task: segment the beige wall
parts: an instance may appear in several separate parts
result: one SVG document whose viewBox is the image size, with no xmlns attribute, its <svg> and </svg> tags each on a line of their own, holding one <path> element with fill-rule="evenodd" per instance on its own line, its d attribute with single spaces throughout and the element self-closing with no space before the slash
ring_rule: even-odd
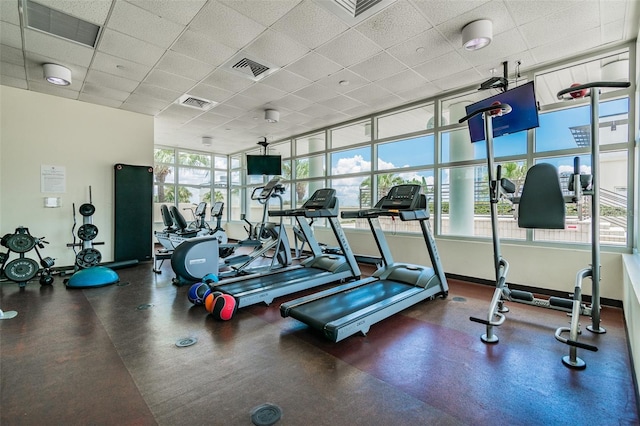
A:
<svg viewBox="0 0 640 426">
<path fill-rule="evenodd" d="M 40 253 L 56 259 L 56 266 L 72 265 L 75 259 L 73 251 L 65 245 L 72 242 L 73 204 L 77 207 L 89 201 L 89 185 L 92 190 L 92 200 L 96 210 L 93 220 L 99 231 L 96 241 L 103 241 L 107 244 L 94 247 L 102 253 L 103 261 L 113 260 L 113 195 L 114 165 L 118 163 L 153 166 L 153 117 L 4 86 L 0 86 L 0 230 L 2 234 L 13 233 L 17 226 L 27 226 L 33 236 L 44 237 L 50 242 Z M 66 189 L 63 193 L 41 193 L 41 164 L 65 167 Z M 61 208 L 44 208 L 44 196 L 61 198 Z M 82 222 L 82 216 L 77 214 L 78 227 Z M 31 251 L 29 257 L 37 258 Z"/>
</svg>

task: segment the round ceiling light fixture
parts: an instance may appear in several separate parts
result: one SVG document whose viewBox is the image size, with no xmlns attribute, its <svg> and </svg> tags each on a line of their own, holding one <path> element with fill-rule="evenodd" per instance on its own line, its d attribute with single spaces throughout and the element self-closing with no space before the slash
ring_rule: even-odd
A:
<svg viewBox="0 0 640 426">
<path fill-rule="evenodd" d="M 266 109 L 265 112 L 265 121 L 269 122 L 270 123 L 276 123 L 279 121 L 279 117 L 280 117 L 279 111 L 272 109 Z"/>
<path fill-rule="evenodd" d="M 52 84 L 62 86 L 66 86 L 70 85 L 72 81 L 71 76 L 71 71 L 67 68 L 57 64 L 47 63 L 43 65 L 44 79 L 45 77 L 46 81 Z"/>
<path fill-rule="evenodd" d="M 468 24 L 462 29 L 463 47 L 467 50 L 471 51 L 478 50 L 485 47 L 491 43 L 493 36 L 493 25 L 491 20 L 486 19 L 474 21 Z"/>
</svg>

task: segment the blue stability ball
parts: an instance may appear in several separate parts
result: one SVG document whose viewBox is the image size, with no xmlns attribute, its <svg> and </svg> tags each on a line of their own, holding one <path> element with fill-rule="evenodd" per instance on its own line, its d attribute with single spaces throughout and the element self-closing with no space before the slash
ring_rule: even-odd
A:
<svg viewBox="0 0 640 426">
<path fill-rule="evenodd" d="M 112 269 L 102 266 L 96 266 L 85 269 L 79 270 L 72 275 L 65 284 L 69 288 L 82 288 L 101 287 L 117 283 L 119 280 L 118 274 Z"/>
<path fill-rule="evenodd" d="M 202 278 L 202 282 L 210 284 L 211 283 L 218 283 L 219 281 L 219 279 L 217 275 L 213 273 L 208 273 Z"/>
</svg>

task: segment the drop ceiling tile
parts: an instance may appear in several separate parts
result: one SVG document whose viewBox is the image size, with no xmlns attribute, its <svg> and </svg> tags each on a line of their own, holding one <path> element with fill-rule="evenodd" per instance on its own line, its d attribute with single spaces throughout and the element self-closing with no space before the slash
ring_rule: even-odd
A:
<svg viewBox="0 0 640 426">
<path fill-rule="evenodd" d="M 433 81 L 434 85 L 440 88 L 441 90 L 446 91 L 462 87 L 470 86 L 475 84 L 479 84 L 486 77 L 483 76 L 474 69 L 470 69 L 455 73 Z"/>
<path fill-rule="evenodd" d="M 26 79 L 26 73 L 24 65 L 17 65 L 13 63 L 2 61 L 0 64 L 0 74 L 4 76 L 19 79 Z"/>
<path fill-rule="evenodd" d="M 186 1 L 164 0 L 127 0 L 128 2 L 133 4 L 154 14 L 163 18 L 179 24 L 186 25 L 189 23 L 205 4 L 207 0 L 190 0 Z"/>
<path fill-rule="evenodd" d="M 189 90 L 188 93 L 194 96 L 206 99 L 211 101 L 218 102 L 222 102 L 234 95 L 236 93 L 230 91 L 206 84 L 200 83 L 194 87 Z"/>
<path fill-rule="evenodd" d="M 370 81 L 376 81 L 390 76 L 399 72 L 406 67 L 386 52 L 382 52 L 364 61 L 350 67 L 349 70 L 356 73 L 361 76 Z"/>
<path fill-rule="evenodd" d="M 354 29 L 346 31 L 327 43 L 316 49 L 316 52 L 345 67 L 348 67 L 364 60 L 381 52 L 382 48 Z"/>
<path fill-rule="evenodd" d="M 213 71 L 214 67 L 209 64 L 204 63 L 184 55 L 171 51 L 167 51 L 157 64 L 156 68 L 162 70 L 185 77 L 186 78 L 199 81 Z"/>
<path fill-rule="evenodd" d="M 335 96 L 339 93 L 337 91 L 333 90 L 322 84 L 316 82 L 297 91 L 293 92 L 294 95 L 298 96 L 313 102 L 317 102 L 328 99 Z"/>
<path fill-rule="evenodd" d="M 17 89 L 23 89 L 27 90 L 30 86 L 27 86 L 27 80 L 26 78 L 22 78 L 8 77 L 0 74 L 0 84 L 4 86 L 14 87 Z"/>
<path fill-rule="evenodd" d="M 20 20 L 18 11 L 18 7 L 16 7 L 16 2 L 8 1 L 0 1 L 0 20 L 2 24 L 9 23 L 18 26 L 20 25 Z"/>
<path fill-rule="evenodd" d="M 293 112 L 289 114 L 288 114 L 286 118 L 286 122 L 292 125 L 306 123 L 312 120 L 312 117 L 309 116 L 305 114 L 303 114 L 299 112 Z"/>
<path fill-rule="evenodd" d="M 113 2 L 112 0 L 94 0 L 88 1 L 66 0 L 37 0 L 38 3 L 48 7 L 101 26 L 105 23 L 106 20 Z"/>
<path fill-rule="evenodd" d="M 167 103 L 176 101 L 184 92 L 180 92 L 169 90 L 165 88 L 146 83 L 142 83 L 135 89 L 134 93 L 145 96 L 162 100 L 167 102 Z"/>
<path fill-rule="evenodd" d="M 404 92 L 422 88 L 429 83 L 424 78 L 412 70 L 406 70 L 376 82 L 380 86 L 394 93 Z"/>
<path fill-rule="evenodd" d="M 266 29 L 265 26 L 218 2 L 210 2 L 205 5 L 197 16 L 191 21 L 190 28 L 193 30 L 205 34 L 210 38 L 230 47 L 238 49 L 243 47 Z"/>
<path fill-rule="evenodd" d="M 0 26 L 0 44 L 4 46 L 9 46 L 15 48 L 22 49 L 22 36 L 20 26 L 11 24 L 12 23 L 3 22 Z"/>
<path fill-rule="evenodd" d="M 577 6 L 584 4 L 584 0 L 577 0 L 573 1 L 569 0 L 564 1 L 550 0 L 522 1 L 512 1 L 505 1 L 506 6 L 511 13 L 517 25 L 522 25 L 546 16 L 552 15 L 564 9 Z"/>
<path fill-rule="evenodd" d="M 235 118 L 243 114 L 245 110 L 230 105 L 225 102 L 224 104 L 219 104 L 214 106 L 210 111 L 211 112 L 223 116 L 230 118 L 230 119 Z"/>
<path fill-rule="evenodd" d="M 243 96 L 247 96 L 256 101 L 260 101 L 262 103 L 268 102 L 271 100 L 279 99 L 286 95 L 287 92 L 278 89 L 259 82 L 240 92 Z"/>
<path fill-rule="evenodd" d="M 538 19 L 521 26 L 520 29 L 526 43 L 531 48 L 553 43 L 566 38 L 572 38 L 577 34 L 584 33 L 600 25 L 599 8 L 588 8 L 576 7 L 563 10 L 556 14 Z"/>
<path fill-rule="evenodd" d="M 335 110 L 323 105 L 316 103 L 299 112 L 305 115 L 312 117 L 320 117 L 335 112 Z"/>
<path fill-rule="evenodd" d="M 44 80 L 40 81 L 31 81 L 29 84 L 29 89 L 36 92 L 43 93 L 59 97 L 70 99 L 78 99 L 79 91 L 71 89 L 65 88 L 44 82 Z M 63 86 L 66 87 L 74 87 L 72 86 Z"/>
<path fill-rule="evenodd" d="M 276 109 L 280 108 L 284 108 L 288 109 L 292 111 L 300 111 L 310 106 L 313 102 L 301 97 L 297 96 L 293 94 L 289 94 L 281 98 L 270 102 Z"/>
<path fill-rule="evenodd" d="M 241 77 L 219 68 L 217 69 L 203 81 L 203 83 L 228 90 L 236 93 L 245 89 L 254 83 L 251 79 Z"/>
<path fill-rule="evenodd" d="M 379 13 L 366 20 L 355 27 L 360 32 L 383 48 L 388 48 L 411 38 L 427 30 L 432 27 L 431 23 L 426 20 L 415 8 L 410 2 L 400 1 L 393 4 Z"/>
<path fill-rule="evenodd" d="M 409 67 L 414 66 L 432 59 L 441 56 L 454 50 L 454 47 L 434 28 L 432 28 L 404 42 L 392 47 L 387 50 L 390 54 Z"/>
<path fill-rule="evenodd" d="M 83 87 L 82 92 L 80 95 L 80 100 L 85 100 L 89 97 L 107 99 L 111 100 L 114 104 L 118 102 L 118 106 L 128 98 L 132 94 L 129 92 L 123 91 L 110 88 L 89 83 L 85 83 Z"/>
<path fill-rule="evenodd" d="M 0 61 L 18 65 L 24 68 L 24 57 L 23 53 L 21 49 L 8 46 L 4 45 L 0 45 Z"/>
<path fill-rule="evenodd" d="M 162 101 L 133 94 L 122 104 L 120 108 L 126 110 L 143 114 L 155 116 L 157 114 L 165 107 L 166 107 L 166 103 L 162 102 Z"/>
<path fill-rule="evenodd" d="M 98 96 L 89 95 L 85 93 L 80 93 L 78 100 L 92 104 L 102 105 L 113 108 L 120 108 L 124 102 L 116 100 L 102 97 Z"/>
<path fill-rule="evenodd" d="M 604 43 L 613 43 L 624 39 L 624 19 L 619 21 L 615 21 L 604 25 L 603 24 L 601 33 L 602 39 L 600 40 Z"/>
<path fill-rule="evenodd" d="M 203 111 L 193 108 L 184 106 L 176 103 L 172 103 L 157 116 L 162 119 L 166 119 L 178 122 L 183 124 L 203 114 Z"/>
<path fill-rule="evenodd" d="M 224 45 L 215 41 L 203 34 L 191 30 L 187 30 L 177 39 L 171 50 L 209 64 L 216 66 L 225 62 L 236 53 L 236 49 Z"/>
<path fill-rule="evenodd" d="M 267 1 L 262 1 L 258 4 L 255 0 L 222 0 L 221 2 L 255 21 L 260 23 L 265 26 L 270 26 L 285 15 L 298 4 L 302 0 L 289 0 Z"/>
<path fill-rule="evenodd" d="M 351 98 L 341 95 L 317 103 L 338 111 L 343 111 L 351 109 L 362 105 L 362 103 Z"/>
<path fill-rule="evenodd" d="M 133 62 L 149 66 L 154 66 L 163 55 L 166 50 L 157 46 L 129 36 L 113 30 L 105 29 L 98 45 L 98 51 L 129 60 Z"/>
<path fill-rule="evenodd" d="M 196 118 L 193 122 L 196 125 L 205 125 L 208 127 L 212 127 L 220 125 L 229 122 L 231 118 L 221 115 L 217 114 L 212 111 L 208 111 Z"/>
<path fill-rule="evenodd" d="M 319 6 L 310 1 L 306 1 L 299 4 L 272 26 L 274 30 L 279 31 L 298 41 L 309 48 L 314 49 L 319 46 L 330 40 L 339 34 L 347 30 L 348 26 L 335 16 Z"/>
<path fill-rule="evenodd" d="M 286 92 L 292 92 L 302 88 L 312 83 L 311 80 L 306 79 L 292 72 L 290 72 L 285 69 L 281 69 L 264 78 L 261 83 Z"/>
<path fill-rule="evenodd" d="M 469 69 L 471 68 L 470 64 L 457 52 L 453 52 L 443 56 L 416 66 L 412 69 L 428 80 L 432 81 L 443 77 L 447 75 Z"/>
<path fill-rule="evenodd" d="M 150 84 L 161 87 L 165 89 L 171 90 L 176 92 L 185 93 L 190 89 L 196 85 L 197 81 L 158 69 L 155 69 L 148 74 L 149 75 L 145 78 L 144 83 Z"/>
<path fill-rule="evenodd" d="M 456 17 L 464 14 L 483 5 L 484 3 L 488 3 L 491 0 L 454 1 L 448 0 L 415 0 L 414 2 L 417 6 L 434 26 L 440 24 Z"/>
<path fill-rule="evenodd" d="M 139 81 L 131 80 L 120 77 L 95 70 L 91 70 L 87 73 L 86 82 L 91 83 L 96 85 L 129 92 L 133 92 L 137 88 L 140 83 Z"/>
<path fill-rule="evenodd" d="M 287 66 L 286 69 L 299 75 L 309 80 L 315 81 L 334 73 L 343 68 L 342 66 L 314 52 L 311 52 L 297 61 Z"/>
<path fill-rule="evenodd" d="M 573 36 L 563 38 L 548 44 L 530 49 L 530 51 L 535 60 L 541 63 L 552 61 L 574 55 L 578 52 L 584 52 L 598 45 L 601 37 L 601 33 L 599 28 L 593 28 L 593 29 L 579 33 Z"/>
<path fill-rule="evenodd" d="M 440 89 L 432 83 L 427 82 L 422 85 L 413 89 L 402 91 L 395 92 L 399 97 L 409 102 L 418 100 L 425 99 L 432 97 L 436 95 L 440 92 Z M 380 82 L 377 83 L 380 84 Z"/>
<path fill-rule="evenodd" d="M 359 75 L 348 69 L 343 69 L 337 72 L 319 80 L 317 82 L 338 93 L 345 93 L 366 85 L 371 82 L 369 80 Z M 340 82 L 344 82 L 341 85 Z"/>
<path fill-rule="evenodd" d="M 398 98 L 389 91 L 374 83 L 371 83 L 367 85 L 349 92 L 346 94 L 347 96 L 370 106 L 373 106 L 380 101 L 385 98 Z"/>
<path fill-rule="evenodd" d="M 147 76 L 152 68 L 148 65 L 144 65 L 121 58 L 102 52 L 96 52 L 91 67 L 93 69 L 132 80 L 141 81 Z"/>
<path fill-rule="evenodd" d="M 462 30 L 465 25 L 479 19 L 490 19 L 493 24 L 493 32 L 494 36 L 511 29 L 516 26 L 514 21 L 502 1 L 491 1 L 480 6 L 470 11 L 436 26 L 437 30 L 456 48 L 462 48 Z M 482 50 L 475 52 L 481 54 Z"/>
<path fill-rule="evenodd" d="M 117 1 L 107 24 L 107 27 L 163 48 L 167 48 L 173 43 L 180 33 L 184 30 L 185 26 L 168 20 L 124 1 Z"/>
<path fill-rule="evenodd" d="M 264 101 L 240 94 L 237 94 L 232 97 L 226 100 L 225 105 L 237 108 L 243 111 L 241 114 L 234 116 L 236 117 L 241 116 L 247 109 L 251 109 L 255 108 L 264 103 Z"/>
<path fill-rule="evenodd" d="M 304 46 L 282 33 L 271 30 L 268 30 L 263 33 L 255 40 L 243 49 L 243 51 L 281 67 L 285 66 L 299 59 L 309 52 L 309 48 Z"/>
<path fill-rule="evenodd" d="M 88 47 L 56 37 L 51 36 L 34 30 L 24 29 L 25 39 L 25 51 L 48 57 L 55 58 L 57 63 L 67 66 L 74 64 L 79 66 L 88 67 L 93 56 L 94 50 Z"/>
</svg>

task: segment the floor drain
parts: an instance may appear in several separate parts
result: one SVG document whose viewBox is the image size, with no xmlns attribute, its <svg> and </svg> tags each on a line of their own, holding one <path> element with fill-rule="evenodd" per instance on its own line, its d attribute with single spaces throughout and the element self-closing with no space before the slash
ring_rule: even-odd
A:
<svg viewBox="0 0 640 426">
<path fill-rule="evenodd" d="M 150 304 L 142 304 L 138 306 L 137 305 L 137 310 L 146 310 L 152 307 L 154 305 Z"/>
<path fill-rule="evenodd" d="M 254 408 L 251 413 L 251 420 L 254 425 L 259 426 L 269 426 L 273 425 L 280 420 L 282 414 L 282 410 L 276 405 L 267 403 Z"/>
<path fill-rule="evenodd" d="M 460 297 L 456 296 L 457 297 L 453 297 L 452 300 L 458 302 L 466 302 L 466 299 L 464 297 Z"/>
<path fill-rule="evenodd" d="M 178 347 L 186 347 L 194 345 L 196 342 L 197 344 L 197 339 L 192 337 L 187 337 L 189 338 L 183 338 L 178 340 L 175 344 Z"/>
</svg>

